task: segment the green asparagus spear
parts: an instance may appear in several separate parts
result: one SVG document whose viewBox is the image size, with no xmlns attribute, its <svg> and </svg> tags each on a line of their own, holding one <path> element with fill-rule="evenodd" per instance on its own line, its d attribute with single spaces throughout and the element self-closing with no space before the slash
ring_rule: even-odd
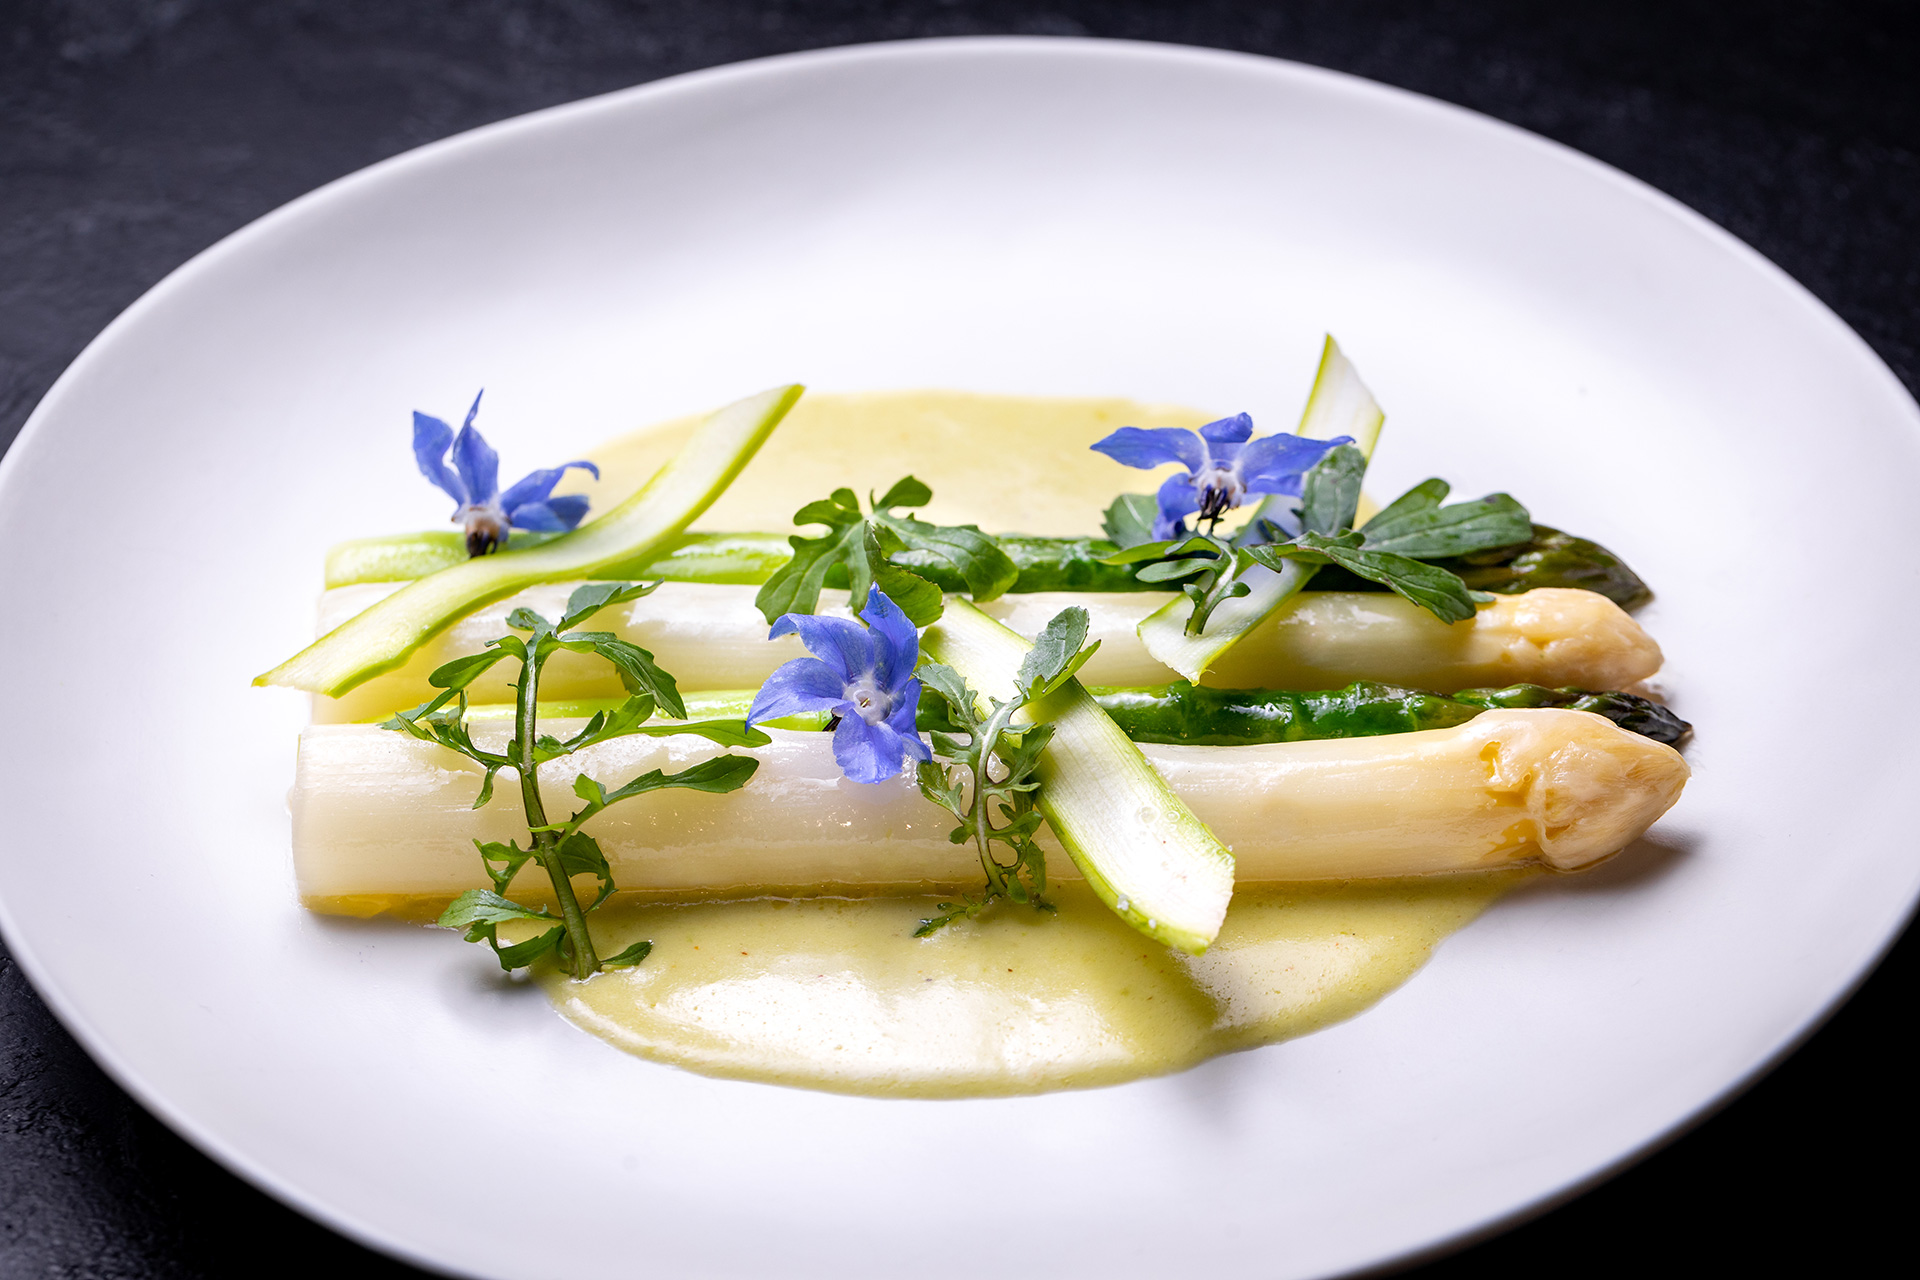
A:
<svg viewBox="0 0 1920 1280">
<path fill-rule="evenodd" d="M 1690 725 L 1660 705 L 1635 695 L 1521 684 L 1499 689 L 1468 690 L 1449 696 L 1373 682 L 1359 682 L 1337 690 L 1311 692 L 1218 689 L 1180 683 L 1142 688 L 1094 688 L 1089 690 L 1109 716 L 1136 742 L 1224 746 L 1380 735 L 1452 727 L 1493 708 L 1568 708 L 1594 712 L 1633 732 L 1672 746 L 1690 732 Z M 946 730 L 935 703 L 922 702 L 922 728 Z"/>
<path fill-rule="evenodd" d="M 1596 543 L 1536 524 L 1533 541 L 1434 564 L 1460 575 L 1471 588 L 1506 595 L 1540 587 L 1577 587 L 1595 591 L 1631 610 L 1652 598 L 1644 582 L 1615 555 Z M 758 585 L 792 554 L 784 535 L 751 533 L 695 533 L 682 535 L 666 554 L 649 562 L 623 562 L 598 569 L 593 576 L 617 581 L 646 577 L 672 581 Z M 1002 534 L 995 539 L 1020 570 L 1011 593 L 1054 591 L 1135 592 L 1155 590 L 1155 584 L 1137 581 L 1132 567 L 1102 564 L 1116 547 L 1104 539 Z M 336 545 L 326 559 L 327 588 L 367 582 L 406 581 L 466 560 L 467 552 L 460 532 L 446 531 L 361 539 Z M 965 591 L 965 584 L 952 565 L 927 552 L 907 551 L 892 559 L 946 591 Z M 1386 588 L 1328 565 L 1315 574 L 1312 590 L 1382 591 Z M 508 554 L 534 548 L 557 535 L 513 532 Z M 829 571 L 826 586 L 846 588 L 844 567 Z"/>
<path fill-rule="evenodd" d="M 1337 690 L 1313 692 L 1214 689 L 1181 683 L 1135 688 L 1093 687 L 1087 690 L 1134 741 L 1194 745 L 1233 745 L 1381 735 L 1455 726 L 1489 709 L 1547 707 L 1591 711 L 1634 733 L 1676 746 L 1692 728 L 1664 707 L 1635 695 L 1523 684 L 1443 695 L 1375 682 L 1359 682 Z M 683 695 L 689 720 L 744 718 L 755 693 L 754 689 L 689 691 Z M 618 707 L 618 701 L 540 704 L 542 719 L 583 718 Z M 921 731 L 957 732 L 938 697 L 924 697 L 917 716 Z M 832 716 L 824 710 L 766 722 L 766 727 L 803 730 L 827 728 Z M 470 719 L 510 717 L 512 704 L 474 706 Z"/>
</svg>

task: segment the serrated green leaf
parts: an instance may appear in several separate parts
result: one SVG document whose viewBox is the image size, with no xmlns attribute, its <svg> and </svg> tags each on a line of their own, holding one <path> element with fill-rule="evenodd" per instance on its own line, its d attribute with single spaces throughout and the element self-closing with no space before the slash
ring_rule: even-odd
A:
<svg viewBox="0 0 1920 1280">
<path fill-rule="evenodd" d="M 508 614 L 506 620 L 507 625 L 517 630 L 532 632 L 552 632 L 553 625 L 542 615 L 531 609 L 524 607 L 517 607 Z"/>
<path fill-rule="evenodd" d="M 898 606 L 914 627 L 923 628 L 937 621 L 944 613 L 944 597 L 939 587 L 924 578 L 891 564 L 881 565 L 875 580 L 881 591 Z"/>
<path fill-rule="evenodd" d="M 1136 579 L 1143 582 L 1169 582 L 1178 581 L 1200 573 L 1213 571 L 1221 568 L 1219 558 L 1207 557 L 1156 561 L 1145 566 L 1135 574 Z"/>
<path fill-rule="evenodd" d="M 977 716 L 977 698 L 959 674 L 950 666 L 929 660 L 923 660 L 915 673 L 925 687 L 932 690 L 947 702 L 966 724 L 975 723 Z"/>
<path fill-rule="evenodd" d="M 727 754 L 704 761 L 676 774 L 666 774 L 660 770 L 653 770 L 604 795 L 600 802 L 601 807 L 607 807 L 626 799 L 657 790 L 676 787 L 718 794 L 728 793 L 744 786 L 758 768 L 759 762 L 754 758 Z"/>
<path fill-rule="evenodd" d="M 455 659 L 435 669 L 428 677 L 430 687 L 452 691 L 466 688 L 481 674 L 509 655 L 506 651 L 496 648 L 479 653 Z"/>
<path fill-rule="evenodd" d="M 769 735 L 739 719 L 716 719 L 678 723 L 637 725 L 624 733 L 660 737 L 686 734 L 703 737 L 720 745 L 732 747 L 758 747 L 767 745 L 772 741 Z"/>
<path fill-rule="evenodd" d="M 873 511 L 885 513 L 896 507 L 917 508 L 925 505 L 932 500 L 931 488 L 912 476 L 907 476 L 894 484 L 882 497 L 875 499 L 869 493 L 869 500 Z"/>
<path fill-rule="evenodd" d="M 911 517 L 895 516 L 883 509 L 876 510 L 874 521 L 891 531 L 907 548 L 939 556 L 953 566 L 961 575 L 968 593 L 978 602 L 996 598 L 1012 586 L 1019 576 L 1019 568 L 994 539 L 974 526 L 937 526 Z"/>
<path fill-rule="evenodd" d="M 891 562 L 890 556 L 906 546 L 888 526 L 869 523 L 863 526 L 865 561 L 849 565 L 849 605 L 856 613 L 865 608 L 870 587 L 876 586 L 895 603 L 916 627 L 926 626 L 939 617 L 944 608 L 942 593 L 935 584 Z"/>
<path fill-rule="evenodd" d="M 522 850 L 516 845 L 508 843 L 474 841 L 483 859 L 483 866 L 498 893 L 505 894 L 518 873 L 534 856 L 532 850 Z"/>
<path fill-rule="evenodd" d="M 1304 528 L 1308 532 L 1329 535 L 1351 528 L 1358 506 L 1363 478 L 1367 467 L 1367 456 L 1351 445 L 1341 445 L 1329 451 L 1304 476 L 1299 510 Z"/>
<path fill-rule="evenodd" d="M 991 537 L 972 526 L 938 526 L 892 511 L 896 507 L 920 506 L 931 499 L 931 491 L 919 480 L 906 476 L 876 501 L 872 516 L 863 516 L 851 490 L 837 489 L 831 499 L 808 504 L 795 514 L 796 524 L 825 524 L 830 531 L 821 538 L 790 537 L 794 556 L 766 581 L 754 601 L 770 625 L 785 613 L 814 613 L 829 574 L 838 568 L 846 573 L 853 609 L 863 608 L 870 587 L 877 584 L 918 627 L 937 619 L 943 606 L 938 587 L 894 561 L 903 554 L 932 555 L 951 564 L 968 591 L 981 601 L 1002 594 L 1018 578 L 1018 567 Z"/>
<path fill-rule="evenodd" d="M 1528 510 L 1509 495 L 1500 492 L 1472 501 L 1440 506 L 1450 487 L 1437 477 L 1418 484 L 1368 521 L 1363 530 L 1367 549 L 1422 559 L 1464 555 L 1527 542 L 1534 535 Z"/>
<path fill-rule="evenodd" d="M 517 904 L 492 890 L 467 890 L 454 899 L 436 921 L 440 927 L 465 930 L 476 924 L 496 924 L 519 919 L 548 919 L 547 913 Z"/>
<path fill-rule="evenodd" d="M 564 874 L 569 877 L 588 873 L 600 881 L 600 890 L 594 901 L 584 908 L 589 911 L 598 907 L 615 889 L 611 869 L 597 841 L 584 833 L 576 830 L 565 837 L 554 847 Z"/>
<path fill-rule="evenodd" d="M 1183 538 L 1140 543 L 1123 549 L 1101 559 L 1102 564 L 1120 566 L 1171 557 L 1185 557 L 1203 553 L 1218 557 L 1222 545 L 1204 535 L 1191 535 Z"/>
<path fill-rule="evenodd" d="M 815 613 L 828 571 L 848 562 L 849 553 L 863 543 L 862 521 L 857 521 L 838 527 L 828 536 L 813 539 L 791 536 L 788 541 L 793 550 L 792 558 L 772 574 L 755 595 L 755 604 L 770 625 L 785 613 Z"/>
<path fill-rule="evenodd" d="M 1016 686 L 1024 690 L 1048 690 L 1059 682 L 1062 672 L 1085 661 L 1082 651 L 1089 628 L 1089 616 L 1084 608 L 1074 606 L 1061 610 L 1043 628 L 1024 657 L 1015 679 Z M 1029 698 L 1042 696 L 1040 692 L 1029 692 Z"/>
<path fill-rule="evenodd" d="M 630 695 L 651 697 L 665 714 L 676 719 L 685 719 L 686 711 L 674 678 L 655 663 L 651 652 L 607 632 L 573 632 L 565 640 L 556 642 L 558 647 L 577 652 L 593 652 L 615 666 L 624 687 Z"/>
<path fill-rule="evenodd" d="M 1475 595 L 1458 576 L 1445 569 L 1406 557 L 1355 546 L 1356 534 L 1334 539 L 1304 533 L 1295 543 L 1269 545 L 1245 549 L 1245 555 L 1276 570 L 1284 558 L 1293 557 L 1312 563 L 1334 563 L 1357 575 L 1382 584 L 1450 624 L 1472 617 L 1476 611 Z"/>
<path fill-rule="evenodd" d="M 636 584 L 617 582 L 594 582 L 583 585 L 571 593 L 563 617 L 555 627 L 556 632 L 568 631 L 602 609 L 641 598 L 651 593 L 659 586 L 659 582 Z"/>
<path fill-rule="evenodd" d="M 606 957 L 601 960 L 601 969 L 632 967 L 639 964 L 647 958 L 653 948 L 652 940 L 642 940 L 610 957 Z"/>
<path fill-rule="evenodd" d="M 1102 527 L 1106 535 L 1118 548 L 1125 549 L 1154 541 L 1152 533 L 1158 514 L 1158 500 L 1153 494 L 1122 494 L 1106 509 Z"/>
<path fill-rule="evenodd" d="M 558 925 L 537 936 L 521 943 L 502 947 L 491 938 L 501 968 L 509 972 L 527 966 L 543 955 L 559 946 L 565 932 L 564 926 Z"/>
</svg>

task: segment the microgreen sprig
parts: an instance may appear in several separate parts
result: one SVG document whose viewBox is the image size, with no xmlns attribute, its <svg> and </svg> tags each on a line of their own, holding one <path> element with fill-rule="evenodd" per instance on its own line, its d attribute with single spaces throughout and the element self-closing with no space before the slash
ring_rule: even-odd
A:
<svg viewBox="0 0 1920 1280">
<path fill-rule="evenodd" d="M 926 506 L 933 494 L 924 483 L 909 475 L 878 498 L 869 493 L 870 514 L 862 515 L 855 492 L 843 487 L 828 498 L 805 505 L 794 516 L 795 525 L 825 525 L 830 533 L 818 538 L 790 537 L 793 557 L 766 581 L 754 601 L 771 625 L 782 615 L 815 613 L 820 593 L 835 568 L 846 572 L 852 602 L 864 601 L 875 585 L 918 627 L 931 624 L 942 612 L 940 587 L 892 560 L 910 550 L 947 560 L 962 576 L 969 594 L 977 601 L 990 600 L 1005 592 L 1018 577 L 1018 567 L 994 539 L 974 526 L 942 526 L 926 523 L 897 509 Z"/>
<path fill-rule="evenodd" d="M 604 968 L 637 965 L 652 948 L 645 940 L 611 957 L 599 957 L 585 918 L 616 890 L 613 873 L 597 841 L 581 828 L 598 813 L 623 800 L 670 787 L 726 794 L 745 785 L 759 764 L 751 757 L 724 754 L 672 775 L 656 769 L 610 791 L 585 773 L 577 775 L 572 790 L 586 803 L 563 821 L 550 821 L 538 788 L 538 766 L 620 737 L 695 734 L 727 747 L 767 745 L 769 737 L 738 719 L 684 723 L 686 711 L 673 678 L 655 664 L 651 653 L 608 632 L 573 630 L 599 610 L 640 598 L 659 584 L 589 583 L 573 591 L 558 623 L 524 607 L 509 613 L 507 625 L 527 636 L 509 635 L 490 642 L 486 651 L 445 663 L 428 677 L 438 696 L 385 722 L 382 726 L 453 750 L 479 763 L 485 771 L 474 809 L 491 802 L 496 774 L 506 768 L 518 775 L 529 834 L 527 844 L 475 841 L 493 890 L 469 890 L 454 900 L 436 923 L 463 931 L 468 942 L 487 942 L 506 971 L 521 968 L 551 952 L 573 977 L 583 979 Z M 538 683 L 547 660 L 562 651 L 596 655 L 614 665 L 629 696 L 619 707 L 594 714 L 578 732 L 564 740 L 537 731 Z M 500 752 L 476 745 L 467 729 L 468 686 L 491 666 L 510 657 L 520 662 L 513 735 Z M 560 915 L 513 901 L 505 895 L 528 862 L 537 862 L 547 874 Z M 503 946 L 497 934 L 501 925 L 519 921 L 548 922 L 551 927 L 524 941 Z M 597 896 L 582 908 L 571 879 L 588 874 L 598 882 Z M 657 709 L 682 723 L 651 723 Z"/>
<path fill-rule="evenodd" d="M 1066 685 L 1100 645 L 1085 645 L 1089 617 L 1083 608 L 1071 607 L 1056 615 L 1038 637 L 1017 674 L 1015 696 L 1008 700 L 990 699 L 983 714 L 980 697 L 953 668 L 937 662 L 923 662 L 917 672 L 924 686 L 947 705 L 947 728 L 930 730 L 933 759 L 919 764 L 917 778 L 923 794 L 958 819 L 949 837 L 954 844 L 974 843 L 987 879 L 983 893 L 939 904 L 940 915 L 923 921 L 913 936 L 925 937 L 958 920 L 974 918 L 1001 899 L 1052 912 L 1056 907 L 1045 898 L 1047 882 L 1044 850 L 1035 839 L 1044 817 L 1034 808 L 1041 782 L 1036 771 L 1054 730 L 1044 722 L 1015 727 L 1012 717 Z M 1005 844 L 1014 860 L 1002 863 L 993 849 Z"/>
<path fill-rule="evenodd" d="M 1354 527 L 1367 460 L 1358 448 L 1343 444 L 1332 449 L 1305 474 L 1298 500 L 1269 497 L 1245 528 L 1230 541 L 1210 529 L 1190 537 L 1152 541 L 1142 535 L 1154 500 L 1143 495 L 1122 495 L 1107 511 L 1106 530 L 1121 549 L 1104 563 L 1144 565 L 1135 576 L 1147 582 L 1178 582 L 1194 604 L 1185 633 L 1200 636 L 1211 613 L 1227 600 L 1249 593 L 1240 576 L 1253 564 L 1279 571 L 1289 559 L 1313 567 L 1335 564 L 1360 577 L 1380 583 L 1450 624 L 1471 617 L 1488 595 L 1470 589 L 1458 575 L 1429 561 L 1524 543 L 1534 535 L 1527 509 L 1504 492 L 1442 507 L 1450 486 L 1435 477 L 1416 485 L 1358 529 Z"/>
</svg>

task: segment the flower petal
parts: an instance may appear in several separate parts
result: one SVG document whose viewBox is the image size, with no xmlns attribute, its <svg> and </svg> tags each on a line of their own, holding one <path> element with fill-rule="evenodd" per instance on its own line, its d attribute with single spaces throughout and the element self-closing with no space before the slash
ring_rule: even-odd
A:
<svg viewBox="0 0 1920 1280">
<path fill-rule="evenodd" d="M 875 643 L 881 685 L 891 695 L 897 696 L 902 686 L 912 679 L 919 660 L 919 633 L 900 608 L 876 586 L 870 588 L 868 601 L 860 616 L 868 623 L 871 637 Z"/>
<path fill-rule="evenodd" d="M 1253 430 L 1253 423 L 1249 414 L 1243 412 L 1232 417 L 1219 420 L 1203 425 L 1198 431 L 1202 438 L 1212 443 L 1239 443 L 1248 440 Z"/>
<path fill-rule="evenodd" d="M 921 681 L 912 679 L 898 692 L 893 710 L 884 723 L 900 736 L 906 752 L 919 760 L 931 760 L 931 752 L 927 743 L 921 739 L 917 726 L 917 714 L 921 692 Z"/>
<path fill-rule="evenodd" d="M 568 468 L 585 468 L 598 480 L 600 472 L 596 465 L 586 460 L 576 460 L 555 468 L 532 471 L 500 495 L 501 506 L 510 511 L 526 503 L 547 501 L 553 489 Z"/>
<path fill-rule="evenodd" d="M 1157 495 L 1158 511 L 1151 534 L 1155 540 L 1165 540 L 1181 536 L 1185 532 L 1184 517 L 1198 511 L 1200 504 L 1200 494 L 1190 474 L 1174 474 L 1162 483 Z"/>
<path fill-rule="evenodd" d="M 848 778 L 861 783 L 878 783 L 897 776 L 902 770 L 907 740 L 888 723 L 870 724 L 856 714 L 843 717 L 833 734 L 833 750 L 836 761 Z"/>
<path fill-rule="evenodd" d="M 522 504 L 507 512 L 507 519 L 511 527 L 527 531 L 564 532 L 574 527 L 563 519 L 559 512 L 548 502 L 532 502 Z"/>
<path fill-rule="evenodd" d="M 589 509 L 589 500 L 583 495 L 571 494 L 551 497 L 544 504 L 557 516 L 568 529 L 576 528 Z"/>
<path fill-rule="evenodd" d="M 1206 465 L 1209 457 L 1205 442 L 1194 432 L 1171 428 L 1146 429 L 1128 426 L 1120 428 L 1090 447 L 1127 466 L 1143 469 L 1152 469 L 1169 462 L 1180 462 L 1191 471 L 1200 470 Z"/>
<path fill-rule="evenodd" d="M 754 723 L 804 712 L 830 710 L 859 719 L 846 697 L 844 679 L 827 664 L 813 658 L 799 658 L 784 664 L 770 675 L 757 694 L 747 715 L 748 723 Z"/>
<path fill-rule="evenodd" d="M 528 502 L 512 508 L 507 512 L 510 525 L 521 529 L 554 532 L 569 531 L 576 528 L 588 509 L 588 499 L 581 495 L 559 495 L 542 502 Z"/>
<path fill-rule="evenodd" d="M 840 675 L 843 685 L 858 677 L 872 675 L 878 662 L 874 641 L 865 627 L 852 620 L 808 614 L 787 613 L 778 618 L 769 632 L 769 640 L 796 633 L 810 652 Z"/>
<path fill-rule="evenodd" d="M 453 441 L 452 461 L 469 490 L 468 502 L 483 504 L 495 498 L 498 492 L 498 455 L 473 425 L 480 402 L 478 394 L 460 431 Z"/>
<path fill-rule="evenodd" d="M 1299 495 L 1304 472 L 1312 468 L 1329 451 L 1338 445 L 1352 443 L 1351 437 L 1341 437 L 1331 440 L 1320 440 L 1289 434 L 1279 434 L 1255 440 L 1244 446 L 1240 457 L 1241 473 L 1248 493 Z"/>
<path fill-rule="evenodd" d="M 468 504 L 468 493 L 464 481 L 446 466 L 444 457 L 455 435 L 450 425 L 435 417 L 415 411 L 413 415 L 413 448 L 418 466 L 423 475 L 449 495 L 458 506 Z"/>
</svg>

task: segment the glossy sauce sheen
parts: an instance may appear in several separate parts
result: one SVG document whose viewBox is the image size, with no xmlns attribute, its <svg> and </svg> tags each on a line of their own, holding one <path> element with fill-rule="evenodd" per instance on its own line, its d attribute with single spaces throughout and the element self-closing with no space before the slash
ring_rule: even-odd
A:
<svg viewBox="0 0 1920 1280">
<path fill-rule="evenodd" d="M 1516 878 L 1510 875 L 1338 886 L 1240 886 L 1219 938 L 1202 957 L 1185 956 L 1134 933 L 1079 884 L 1055 885 L 1056 915 L 1004 904 L 924 940 L 911 935 L 943 897 L 773 899 L 609 906 L 591 917 L 603 955 L 650 938 L 655 948 L 643 964 L 576 982 L 548 970 L 540 979 L 561 1012 L 578 1026 L 631 1053 L 709 1074 L 860 1094 L 935 1097 L 1005 1095 L 1108 1084 L 1182 1069 L 1216 1054 L 1295 1037 L 1362 1011 L 1408 978 L 1443 937 L 1467 923 Z M 696 529 L 784 529 L 780 516 L 843 485 L 865 496 L 913 473 L 935 490 L 926 518 L 1002 531 L 1068 535 L 1098 532 L 1101 511 L 1119 491 L 1151 492 L 1163 477 L 1123 468 L 1086 447 L 1120 425 L 1196 427 L 1215 415 L 1119 400 L 1040 399 L 925 392 L 808 396 Z M 594 452 L 605 479 L 590 489 L 600 510 L 634 488 L 680 443 L 691 423 L 667 423 Z"/>
<path fill-rule="evenodd" d="M 1463 876 L 1430 883 L 1240 889 L 1219 937 L 1203 956 L 1188 957 L 1133 932 L 1079 884 L 1056 886 L 1057 916 L 1006 904 L 923 940 L 910 936 L 940 897 L 774 900 L 616 908 L 595 918 L 595 933 L 609 952 L 650 937 L 655 948 L 642 965 L 577 982 L 548 971 L 541 979 L 560 1011 L 576 1025 L 632 1053 L 709 1074 L 853 1093 L 931 1097 L 1006 1095 L 1108 1084 L 1180 1070 L 1216 1054 L 1294 1037 L 1360 1012 L 1407 979 L 1441 938 L 1473 919 L 1511 879 Z"/>
</svg>

